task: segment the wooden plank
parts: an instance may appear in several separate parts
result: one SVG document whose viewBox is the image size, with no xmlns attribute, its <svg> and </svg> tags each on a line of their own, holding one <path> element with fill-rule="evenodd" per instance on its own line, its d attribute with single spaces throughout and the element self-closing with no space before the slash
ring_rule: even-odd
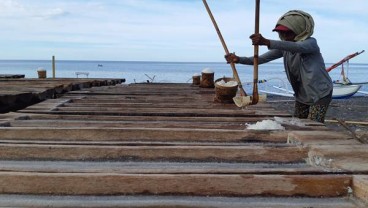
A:
<svg viewBox="0 0 368 208">
<path fill-rule="evenodd" d="M 255 123 L 259 121 L 249 121 L 245 123 L 237 122 L 207 122 L 195 121 L 191 122 L 183 121 L 96 121 L 60 120 L 14 120 L 16 121 L 7 122 L 6 126 L 17 127 L 41 127 L 45 126 L 52 127 L 61 127 L 65 128 L 78 127 L 84 128 L 85 127 L 94 127 L 125 128 L 139 127 L 152 128 L 187 128 L 192 129 L 200 127 L 202 129 L 216 129 L 239 130 L 243 130 L 247 128 L 247 125 Z M 310 126 L 302 127 L 290 125 L 283 125 L 286 130 L 320 130 L 324 127 L 318 127 Z"/>
<path fill-rule="evenodd" d="M 106 108 L 102 107 L 97 109 L 95 108 L 73 108 L 59 107 L 52 110 L 41 110 L 29 108 L 22 110 L 20 110 L 17 112 L 28 113 L 67 114 L 84 115 L 88 115 L 92 114 L 97 115 L 108 115 L 131 116 L 182 116 L 199 117 L 206 116 L 204 117 L 213 116 L 217 117 L 226 116 L 242 117 L 247 116 L 252 117 L 275 116 L 279 116 L 281 117 L 290 116 L 290 114 L 279 111 L 270 110 L 272 111 L 248 110 L 235 111 L 231 110 L 221 110 L 187 109 L 182 109 L 178 110 L 177 108 L 165 109 L 146 108 L 142 109 L 130 108 L 131 109 L 123 108 Z"/>
<path fill-rule="evenodd" d="M 180 106 L 187 107 L 193 106 L 204 107 L 208 109 L 214 108 L 229 109 L 240 109 L 234 105 L 236 104 L 227 104 L 214 102 L 214 95 L 210 95 L 210 97 L 201 95 L 176 95 L 162 96 L 164 95 L 156 96 L 144 96 L 122 95 L 106 95 L 96 96 L 88 93 L 83 95 L 87 97 L 82 99 L 74 98 L 74 96 L 67 95 L 63 97 L 72 99 L 72 103 L 69 105 L 82 106 L 105 105 L 119 105 L 135 107 L 149 105 L 157 107 L 168 105 L 171 105 L 171 107 L 176 107 Z M 262 109 L 269 110 L 275 110 L 269 104 L 265 103 L 261 103 L 256 105 L 258 107 L 251 106 L 247 106 L 246 109 L 251 110 L 258 110 Z"/>
<path fill-rule="evenodd" d="M 277 111 L 273 110 L 267 110 L 265 109 L 261 111 L 253 110 L 244 110 L 236 109 L 238 110 L 230 109 L 213 109 L 199 108 L 195 109 L 189 108 L 183 108 L 167 107 L 163 109 L 160 107 L 150 106 L 146 106 L 142 108 L 136 107 L 110 107 L 106 106 L 92 107 L 70 107 L 60 106 L 52 110 L 63 112 L 95 112 L 99 113 L 102 111 L 106 112 L 107 115 L 109 111 L 110 112 L 119 112 L 126 113 L 130 112 L 138 114 L 141 112 L 142 113 L 172 114 L 179 113 L 183 114 L 206 115 L 224 115 L 239 116 L 237 117 L 244 116 L 249 116 L 266 115 L 270 116 L 275 115 L 285 115 L 285 113 L 281 113 Z M 27 112 L 27 110 L 24 110 L 20 112 Z"/>
<path fill-rule="evenodd" d="M 352 139 L 353 137 L 350 135 L 344 132 L 328 131 L 293 131 L 288 134 L 288 143 L 292 144 L 303 145 L 301 146 L 320 145 L 354 145 L 359 144 L 361 143 L 357 141 Z"/>
<path fill-rule="evenodd" d="M 93 141 L 80 141 L 76 140 L 72 141 L 64 140 L 18 140 L 13 139 L 7 140 L 1 139 L 0 143 L 7 144 L 31 144 L 54 145 L 94 145 L 127 146 L 184 146 L 182 145 L 189 146 L 240 146 L 261 145 L 265 144 L 262 141 L 258 142 L 253 141 L 247 142 L 237 142 L 215 141 L 208 141 L 210 142 L 204 141 L 138 141 L 140 140 L 132 141 L 97 141 L 99 140 Z M 283 143 L 272 143 L 272 145 L 286 145 Z M 270 143 L 266 143 L 268 145 Z"/>
<path fill-rule="evenodd" d="M 260 120 L 273 119 L 273 117 L 267 117 L 269 116 L 261 117 L 200 117 L 178 117 L 156 116 L 118 116 L 96 115 L 86 115 L 82 116 L 78 115 L 70 115 L 52 114 L 22 113 L 11 112 L 6 114 L 0 114 L 0 119 L 17 120 L 35 120 L 33 121 L 42 120 L 49 120 L 70 121 L 68 120 L 77 121 L 98 121 L 102 122 L 117 121 L 115 122 L 124 121 L 138 121 L 136 122 L 142 121 L 165 122 L 199 122 L 222 123 L 234 123 L 243 124 L 251 122 L 256 122 Z"/>
<path fill-rule="evenodd" d="M 28 107 L 25 109 L 31 109 L 35 111 L 39 110 L 42 111 L 46 109 L 47 111 L 51 111 L 56 109 L 60 106 L 61 106 L 65 103 L 71 102 L 70 101 L 70 99 L 66 99 L 60 98 L 58 99 L 48 99 L 44 101 L 34 105 Z"/>
<path fill-rule="evenodd" d="M 216 146 L 124 146 L 80 145 L 60 145 L 10 144 L 0 144 L 0 159 L 33 160 L 85 160 L 134 161 L 195 161 L 236 162 L 268 162 L 287 163 L 304 162 L 307 157 L 307 151 L 296 147 L 286 146 L 278 146 L 274 147 L 270 146 L 244 146 L 238 147 L 230 146 L 226 147 Z"/>
<path fill-rule="evenodd" d="M 123 101 L 118 103 L 108 102 L 100 102 L 92 101 L 84 103 L 77 102 L 77 103 L 73 101 L 72 103 L 66 103 L 61 107 L 82 108 L 98 108 L 102 106 L 110 108 L 138 108 L 138 109 L 154 107 L 155 108 L 186 108 L 217 109 L 236 109 L 238 108 L 234 105 L 219 105 L 215 103 L 195 103 L 191 102 L 185 103 L 176 103 L 164 102 L 160 103 L 146 102 L 142 103 L 138 102 L 125 102 Z"/>
<path fill-rule="evenodd" d="M 330 168 L 334 170 L 340 170 L 349 171 L 353 173 L 368 173 L 368 145 L 361 144 L 359 145 L 320 145 L 312 146 L 308 154 L 309 156 L 309 160 L 312 165 L 325 167 Z"/>
<path fill-rule="evenodd" d="M 23 78 L 26 76 L 23 74 L 0 74 L 0 78 L 2 79 L 7 78 L 5 79 L 11 78 L 15 79 L 16 78 Z"/>
<path fill-rule="evenodd" d="M 53 98 L 57 95 L 75 89 L 79 89 L 82 87 L 89 87 L 93 86 L 93 83 L 104 84 L 110 83 L 108 84 L 118 83 L 122 81 L 118 79 L 109 82 L 103 79 L 97 80 L 87 80 L 89 81 L 77 80 L 74 84 L 72 79 L 0 79 L 0 89 L 7 89 L 5 90 L 0 90 L 0 112 L 8 112 L 12 110 L 17 110 L 41 101 L 47 99 Z"/>
<path fill-rule="evenodd" d="M 368 207 L 368 175 L 354 175 L 353 178 L 352 187 L 354 196 L 365 203 L 366 207 Z"/>
<path fill-rule="evenodd" d="M 321 198 L 279 197 L 213 197 L 207 196 L 203 197 L 181 196 L 46 196 L 24 195 L 0 195 L 0 204 L 6 207 L 36 207 L 40 208 L 57 207 L 69 208 L 82 207 L 87 207 L 91 208 L 104 207 L 135 208 L 170 208 L 174 207 L 191 208 L 225 208 L 252 208 L 256 207 L 263 208 L 347 208 L 353 208 L 362 207 L 364 206 L 359 206 L 353 201 L 345 197 L 337 198 Z"/>
<path fill-rule="evenodd" d="M 225 175 L 219 174 L 141 174 L 136 174 L 70 173 L 39 173 L 17 172 L 0 172 L 0 194 L 29 194 L 74 195 L 116 195 L 123 194 L 178 195 L 201 196 L 297 196 L 320 197 L 332 197 L 347 196 L 348 188 L 351 183 L 351 176 L 337 175 L 258 175 L 229 174 Z"/>
<path fill-rule="evenodd" d="M 242 130 L 246 128 L 245 123 L 240 123 L 218 122 L 214 123 L 208 122 L 192 122 L 170 121 L 165 122 L 163 121 L 158 122 L 156 121 L 104 121 L 75 121 L 45 120 L 17 120 L 9 123 L 6 125 L 13 127 L 41 127 L 45 126 L 52 127 L 58 127 L 62 126 L 63 128 L 76 127 L 98 127 L 121 128 L 139 127 L 152 128 L 189 128 L 191 129 L 201 127 L 201 129 L 233 129 Z"/>
<path fill-rule="evenodd" d="M 27 84 L 34 83 L 32 84 L 45 83 L 72 83 L 92 83 L 99 82 L 107 84 L 107 83 L 111 83 L 115 84 L 124 83 L 126 79 L 122 78 L 123 79 L 115 78 L 51 78 L 43 79 L 31 78 L 27 78 L 25 79 L 0 79 L 0 84 L 3 83 L 9 83 L 22 85 Z"/>
<path fill-rule="evenodd" d="M 41 161 L 34 160 L 30 161 L 24 160 L 19 161 L 15 160 L 0 160 L 0 171 L 25 172 L 50 173 L 96 173 L 141 174 L 277 174 L 290 175 L 313 174 L 320 174 L 324 173 L 324 170 L 319 168 L 311 167 L 304 163 L 289 163 L 285 164 L 279 163 L 239 163 L 231 162 L 227 163 L 223 162 L 169 162 L 162 161 L 158 162 L 153 161 L 145 162 L 129 161 L 125 162 L 119 161 L 56 161 L 41 160 Z"/>
<path fill-rule="evenodd" d="M 191 129 L 169 128 L 85 128 L 55 128 L 9 127 L 5 127 L 0 129 L 0 136 L 1 140 L 40 140 L 75 141 L 148 141 L 154 141 L 171 142 L 175 141 L 192 142 L 257 142 L 273 142 L 286 143 L 288 131 L 280 131 L 244 130 L 234 130 L 212 129 Z"/>
<path fill-rule="evenodd" d="M 162 95 L 158 96 L 154 96 L 132 95 L 103 95 L 98 96 L 86 93 L 83 99 L 74 98 L 74 96 L 80 96 L 78 95 L 69 96 L 71 95 L 64 96 L 73 100 L 73 104 L 85 105 L 108 104 L 110 105 L 115 104 L 115 105 L 122 104 L 126 105 L 131 104 L 152 104 L 158 105 L 171 104 L 175 106 L 180 105 L 187 106 L 194 105 L 207 106 L 207 108 L 214 107 L 220 107 L 224 108 L 239 109 L 233 104 L 229 104 L 214 102 L 214 95 L 189 95 L 185 94 L 169 95 L 168 96 Z M 272 108 L 270 104 L 266 103 L 260 103 L 256 106 L 248 106 L 245 108 L 249 109 Z"/>
</svg>

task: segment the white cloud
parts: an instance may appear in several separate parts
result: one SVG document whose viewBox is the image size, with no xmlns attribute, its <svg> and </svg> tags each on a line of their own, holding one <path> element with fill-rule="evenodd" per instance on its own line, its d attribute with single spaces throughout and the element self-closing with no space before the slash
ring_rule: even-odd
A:
<svg viewBox="0 0 368 208">
<path fill-rule="evenodd" d="M 0 0 L 0 23 L 3 27 L 0 36 L 0 43 L 3 49 L 0 55 L 3 59 L 49 59 L 50 53 L 55 54 L 59 59 L 158 60 L 165 61 L 165 56 L 174 61 L 222 61 L 224 51 L 211 22 L 201 1 L 197 0 L 62 0 L 55 1 L 42 0 Z M 263 0 L 261 7 L 261 18 L 260 31 L 266 38 L 277 39 L 277 35 L 271 31 L 280 15 L 291 9 L 299 9 L 307 11 L 313 15 L 316 23 L 315 35 L 327 62 L 333 62 L 350 53 L 367 48 L 368 44 L 364 41 L 368 34 L 367 12 L 368 4 L 365 0 L 355 0 L 348 3 L 344 0 L 301 0 L 295 1 Z M 228 0 L 224 1 L 208 0 L 210 6 L 230 51 L 234 51 L 241 55 L 251 55 L 253 48 L 248 37 L 254 30 L 254 0 Z M 261 52 L 267 50 L 262 47 Z"/>
<path fill-rule="evenodd" d="M 22 5 L 18 2 L 14 0 L 3 0 L 1 1 L 0 2 L 0 16 L 3 17 L 9 17 L 21 15 L 25 13 L 25 10 Z"/>
</svg>

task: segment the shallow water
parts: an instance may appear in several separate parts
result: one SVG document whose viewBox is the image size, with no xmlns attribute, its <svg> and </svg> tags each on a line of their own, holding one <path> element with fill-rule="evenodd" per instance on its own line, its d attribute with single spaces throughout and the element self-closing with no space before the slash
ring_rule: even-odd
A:
<svg viewBox="0 0 368 208">
<path fill-rule="evenodd" d="M 88 78 L 125 78 L 127 83 L 142 82 L 159 82 L 186 83 L 192 83 L 192 76 L 196 73 L 200 73 L 205 69 L 210 68 L 215 74 L 215 79 L 223 77 L 232 77 L 232 71 L 229 64 L 217 62 L 143 62 L 121 61 L 74 61 L 56 60 L 56 71 L 55 76 L 58 78 L 73 78 L 77 77 L 76 72 L 81 72 L 88 73 Z M 52 78 L 52 62 L 48 60 L 0 60 L 0 74 L 24 74 L 26 78 L 38 78 L 37 69 L 44 68 L 47 72 L 47 76 Z M 268 63 L 259 66 L 259 80 L 266 82 L 258 84 L 259 89 L 275 90 L 272 86 L 276 85 L 285 88 L 291 89 L 286 78 L 282 63 Z M 345 71 L 349 78 L 353 82 L 368 82 L 368 77 L 365 75 L 368 69 L 368 64 L 350 64 L 349 67 L 345 66 Z M 240 78 L 246 91 L 251 93 L 253 86 L 253 66 L 236 65 Z M 341 80 L 341 68 L 336 68 L 329 73 L 333 80 Z M 366 84 L 360 89 L 363 91 L 368 91 L 368 84 Z M 80 74 L 79 77 L 86 77 L 86 74 Z M 327 67 L 333 64 L 326 64 Z"/>
</svg>

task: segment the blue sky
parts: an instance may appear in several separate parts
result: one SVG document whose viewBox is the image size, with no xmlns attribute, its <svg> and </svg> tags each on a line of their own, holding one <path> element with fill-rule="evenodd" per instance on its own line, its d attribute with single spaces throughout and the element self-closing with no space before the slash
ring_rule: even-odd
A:
<svg viewBox="0 0 368 208">
<path fill-rule="evenodd" d="M 26 59 L 49 60 L 54 54 L 58 60 L 105 60 L 128 61 L 223 61 L 224 51 L 201 0 L 0 0 L 0 23 L 1 27 L 0 38 L 0 59 Z M 273 0 L 261 0 L 261 13 L 260 32 L 268 39 L 278 39 L 277 35 L 272 30 L 278 18 L 287 11 L 294 9 L 304 10 L 313 16 L 316 23 L 314 37 L 317 39 L 326 62 L 333 63 L 354 52 L 368 49 L 368 1 L 364 0 L 347 1 L 343 0 L 299 0 L 295 1 Z M 239 55 L 251 56 L 253 52 L 253 47 L 248 37 L 254 32 L 254 0 L 207 0 L 227 44 L 229 50 Z M 368 63 L 368 52 L 353 59 L 354 63 Z M 262 47 L 260 52 L 266 52 L 266 48 Z"/>
</svg>

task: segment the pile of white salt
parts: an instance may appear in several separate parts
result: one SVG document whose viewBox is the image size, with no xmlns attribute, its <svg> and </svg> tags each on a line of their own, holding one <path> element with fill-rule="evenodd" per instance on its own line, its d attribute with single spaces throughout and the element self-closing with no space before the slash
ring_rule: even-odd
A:
<svg viewBox="0 0 368 208">
<path fill-rule="evenodd" d="M 256 130 L 285 130 L 285 127 L 284 127 L 279 123 L 277 121 L 269 120 L 263 120 L 261 121 L 260 121 L 255 124 L 245 124 L 247 125 L 247 129 Z"/>
<path fill-rule="evenodd" d="M 288 118 L 274 117 L 274 120 L 263 120 L 258 122 L 254 124 L 246 124 L 247 128 L 247 129 L 258 130 L 285 130 L 285 127 L 281 124 L 288 125 L 303 127 L 306 125 L 300 119 L 296 118 Z"/>
<path fill-rule="evenodd" d="M 216 81 L 217 85 L 225 87 L 232 87 L 237 86 L 238 83 L 235 81 L 233 81 L 225 82 L 225 80 L 221 80 L 217 82 Z"/>
</svg>

